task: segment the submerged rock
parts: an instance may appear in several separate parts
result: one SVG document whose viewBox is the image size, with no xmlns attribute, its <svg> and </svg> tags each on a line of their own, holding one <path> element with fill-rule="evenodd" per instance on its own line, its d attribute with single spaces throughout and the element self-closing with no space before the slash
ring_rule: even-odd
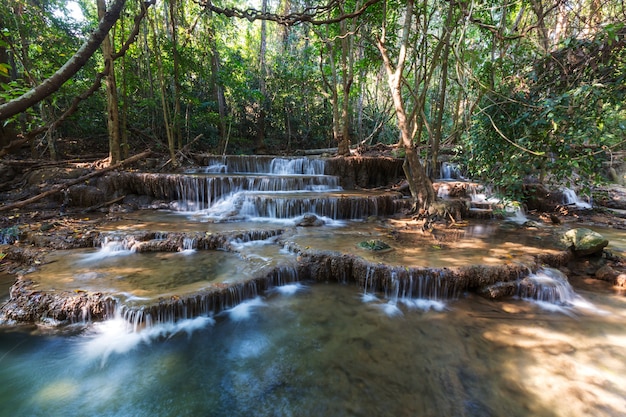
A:
<svg viewBox="0 0 626 417">
<path fill-rule="evenodd" d="M 590 229 L 584 228 L 579 228 L 575 229 L 571 229 L 565 233 L 561 240 L 576 256 L 586 256 L 601 253 L 608 244 L 608 240 L 600 234 Z"/>
<path fill-rule="evenodd" d="M 356 245 L 361 249 L 379 252 L 390 251 L 394 249 L 386 243 L 380 240 L 374 239 L 360 242 Z"/>
<path fill-rule="evenodd" d="M 313 214 L 305 214 L 296 224 L 296 226 L 307 227 L 323 226 L 325 224 L 324 220 L 320 219 L 320 218 Z"/>
</svg>

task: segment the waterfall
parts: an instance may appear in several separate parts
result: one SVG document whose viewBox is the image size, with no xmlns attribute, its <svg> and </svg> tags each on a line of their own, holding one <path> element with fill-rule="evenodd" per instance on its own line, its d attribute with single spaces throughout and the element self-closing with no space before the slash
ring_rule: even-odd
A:
<svg viewBox="0 0 626 417">
<path fill-rule="evenodd" d="M 591 203 L 586 202 L 579 198 L 574 190 L 566 187 L 562 187 L 561 190 L 563 194 L 563 199 L 562 204 L 567 206 L 571 206 L 571 205 L 575 206 L 580 209 L 591 209 L 592 207 Z"/>
<path fill-rule="evenodd" d="M 333 220 L 364 219 L 370 216 L 392 215 L 399 209 L 395 201 L 401 199 L 401 195 L 386 193 L 365 196 L 354 192 L 345 192 L 340 185 L 340 179 L 336 176 L 325 175 L 326 161 L 322 159 L 299 158 L 229 157 L 209 160 L 211 173 L 217 170 L 227 173 L 190 174 L 178 177 L 177 194 L 178 203 L 172 208 L 182 212 L 195 212 L 194 216 L 201 216 L 209 222 L 252 221 L 289 222 L 293 223 L 306 214 L 312 214 Z M 224 163 L 226 168 L 214 168 Z"/>
<path fill-rule="evenodd" d="M 181 211 L 204 211 L 210 221 L 226 221 L 251 219 L 290 219 L 310 213 L 337 218 L 337 197 L 330 201 L 326 194 L 342 191 L 338 177 L 325 175 L 325 161 L 320 159 L 298 158 L 281 158 L 230 157 L 209 160 L 209 165 L 203 171 L 206 175 L 193 174 L 180 177 L 177 194 L 180 202 L 174 209 Z"/>
<path fill-rule="evenodd" d="M 137 251 L 137 243 L 134 237 L 130 236 L 108 235 L 103 238 L 100 243 L 100 247 L 99 251 L 84 256 L 80 261 L 86 263 L 99 261 L 106 258 L 129 255 Z"/>
<path fill-rule="evenodd" d="M 583 309 L 597 313 L 604 313 L 592 304 L 576 293 L 568 280 L 567 276 L 557 269 L 544 267 L 519 281 L 518 286 L 518 296 L 523 299 L 535 302 L 545 309 L 559 311 L 566 314 L 571 314 L 571 308 Z"/>
<path fill-rule="evenodd" d="M 197 248 L 197 241 L 195 237 L 184 236 L 183 238 L 181 247 L 179 249 L 180 252 L 187 253 L 193 253 Z"/>
<path fill-rule="evenodd" d="M 536 272 L 531 274 L 521 281 L 519 288 L 519 296 L 522 298 L 535 300 L 552 304 L 570 305 L 579 298 L 568 281 L 567 276 L 557 269 L 549 268 L 541 268 Z"/>
<path fill-rule="evenodd" d="M 324 175 L 325 169 L 325 161 L 320 159 L 302 158 L 291 159 L 279 158 L 274 158 L 270 164 L 269 173 L 277 175 Z"/>
<path fill-rule="evenodd" d="M 384 279 L 382 289 L 385 302 L 379 301 L 375 294 L 376 289 L 381 285 L 377 281 L 377 275 L 384 271 L 373 266 L 368 266 L 365 275 L 362 302 L 372 303 L 390 316 L 401 314 L 400 304 L 411 309 L 415 308 L 426 311 L 431 310 L 441 311 L 445 309 L 445 300 L 457 298 L 462 288 L 456 286 L 442 276 L 435 270 L 424 271 L 401 268 L 397 268 L 391 271 L 389 276 Z"/>
<path fill-rule="evenodd" d="M 440 177 L 442 180 L 463 179 L 461 175 L 460 167 L 456 164 L 451 163 L 447 162 L 442 162 L 440 169 Z"/>
</svg>

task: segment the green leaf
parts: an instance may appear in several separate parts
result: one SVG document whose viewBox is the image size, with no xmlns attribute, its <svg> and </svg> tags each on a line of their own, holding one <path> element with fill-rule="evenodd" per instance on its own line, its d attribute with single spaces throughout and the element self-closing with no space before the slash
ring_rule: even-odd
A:
<svg viewBox="0 0 626 417">
<path fill-rule="evenodd" d="M 9 71 L 11 70 L 11 66 L 9 64 L 5 63 L 0 63 L 0 75 L 7 77 L 9 76 Z"/>
</svg>

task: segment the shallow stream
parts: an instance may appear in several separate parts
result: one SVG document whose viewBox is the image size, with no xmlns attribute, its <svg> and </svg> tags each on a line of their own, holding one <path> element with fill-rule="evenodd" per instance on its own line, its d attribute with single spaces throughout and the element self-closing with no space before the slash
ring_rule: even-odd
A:
<svg viewBox="0 0 626 417">
<path fill-rule="evenodd" d="M 564 291 L 568 301 L 544 302 L 517 297 L 495 302 L 465 292 L 455 299 L 406 297 L 391 288 L 386 294 L 367 292 L 367 285 L 299 282 L 295 276 L 221 313 L 136 326 L 118 316 L 102 322 L 73 324 L 56 330 L 44 327 L 0 327 L 0 417 L 125 416 L 230 416 L 434 416 L 547 416 L 624 416 L 626 408 L 626 298 L 602 281 L 576 281 L 571 287 L 564 276 L 549 271 L 534 278 L 551 282 L 549 291 Z M 257 196 L 254 191 L 215 186 L 218 174 L 197 175 L 203 182 L 186 181 L 179 206 L 185 210 L 122 215 L 100 232 L 111 235 L 100 248 L 54 252 L 32 276 L 41 291 L 101 291 L 114 294 L 122 304 L 153 303 L 160 298 L 198 292 L 212 286 L 244 282 L 262 269 L 299 262 L 295 249 L 355 254 L 376 265 L 451 267 L 479 264 L 523 263 L 525 258 L 556 249 L 554 229 L 497 222 L 473 222 L 446 235 L 427 230 L 419 237 L 395 234 L 376 206 L 333 196 L 335 206 L 311 206 L 326 223 L 321 227 L 295 227 L 301 213 L 273 197 L 262 212 L 245 206 Z M 192 239 L 183 242 L 179 252 L 136 253 L 120 244 L 125 235 L 144 231 L 209 235 L 235 231 L 272 230 L 285 229 L 269 239 L 229 242 L 229 250 L 197 250 Z M 320 176 L 324 166 L 297 161 L 274 161 L 263 176 L 282 181 L 281 175 Z M 381 253 L 358 250 L 358 242 L 378 239 L 389 243 L 393 250 Z M 626 235 L 609 229 L 612 250 L 624 255 Z M 8 297 L 9 277 L 0 276 L 0 304 Z M 355 207 L 365 210 L 347 218 L 324 217 L 331 213 L 349 213 Z M 220 159 L 211 172 L 230 172 Z M 330 181 L 325 192 L 337 193 L 336 182 Z M 312 181 L 309 192 L 320 193 L 318 181 Z"/>
<path fill-rule="evenodd" d="M 595 306 L 593 310 L 548 311 L 528 301 L 491 302 L 471 295 L 436 309 L 422 309 L 402 304 L 390 315 L 386 300 L 364 298 L 361 290 L 351 285 L 326 284 L 304 285 L 294 283 L 214 317 L 200 317 L 170 325 L 163 325 L 133 333 L 122 320 L 112 320 L 91 326 L 71 328 L 61 335 L 0 331 L 0 416 L 11 416 L 343 416 L 622 416 L 626 405 L 626 299 L 607 292 L 578 292 Z"/>
</svg>

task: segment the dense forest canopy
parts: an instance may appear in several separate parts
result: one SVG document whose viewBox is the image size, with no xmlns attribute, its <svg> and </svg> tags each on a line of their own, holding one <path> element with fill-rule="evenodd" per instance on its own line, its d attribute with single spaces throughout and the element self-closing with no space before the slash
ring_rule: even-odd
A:
<svg viewBox="0 0 626 417">
<path fill-rule="evenodd" d="M 626 138 L 625 82 L 626 68 L 626 12 L 622 0 L 464 0 L 327 0 L 323 2 L 292 0 L 149 0 L 4 0 L 0 5 L 0 157 L 29 147 L 32 157 L 59 159 L 58 139 L 84 137 L 97 148 L 108 149 L 111 164 L 147 147 L 168 153 L 175 164 L 177 151 L 187 146 L 215 153 L 288 153 L 299 149 L 336 147 L 343 156 L 359 145 L 396 144 L 398 155 L 406 158 L 405 169 L 417 204 L 427 205 L 435 198 L 429 183 L 441 154 L 446 153 L 466 167 L 468 175 L 491 182 L 511 192 L 529 175 L 544 181 L 578 177 L 583 185 L 598 181 L 599 163 L 623 149 Z"/>
</svg>

